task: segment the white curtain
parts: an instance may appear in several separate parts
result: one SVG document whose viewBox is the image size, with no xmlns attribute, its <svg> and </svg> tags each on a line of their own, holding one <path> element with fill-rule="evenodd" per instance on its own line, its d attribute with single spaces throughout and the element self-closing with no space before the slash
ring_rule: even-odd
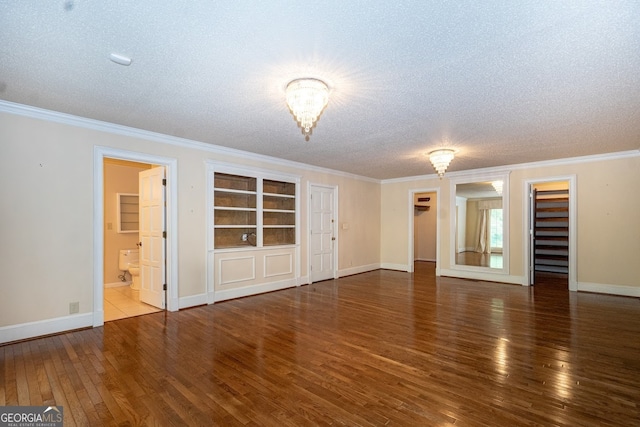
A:
<svg viewBox="0 0 640 427">
<path fill-rule="evenodd" d="M 491 253 L 490 238 L 490 209 L 480 209 L 480 216 L 478 224 L 477 240 L 475 252 L 480 253 L 489 254 Z"/>
<path fill-rule="evenodd" d="M 478 229 L 476 234 L 477 238 L 475 252 L 486 254 L 491 254 L 491 235 L 490 230 L 491 226 L 490 221 L 490 209 L 502 209 L 502 199 L 496 199 L 494 200 L 482 200 L 478 201 L 479 216 Z"/>
</svg>

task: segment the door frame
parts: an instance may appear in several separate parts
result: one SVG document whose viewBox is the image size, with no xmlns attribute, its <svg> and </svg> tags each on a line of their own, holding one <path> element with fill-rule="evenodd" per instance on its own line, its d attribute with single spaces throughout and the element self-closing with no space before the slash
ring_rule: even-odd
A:
<svg viewBox="0 0 640 427">
<path fill-rule="evenodd" d="M 567 175 L 563 176 L 558 176 L 523 180 L 523 241 L 524 271 L 523 286 L 531 286 L 531 280 L 530 269 L 532 266 L 530 258 L 532 249 L 530 236 L 533 218 L 532 213 L 533 202 L 530 196 L 534 184 L 538 184 L 552 182 L 568 182 L 569 186 L 569 259 L 568 290 L 573 291 L 578 291 L 577 280 L 577 187 L 576 175 Z"/>
<path fill-rule="evenodd" d="M 339 243 L 338 228 L 338 195 L 339 187 L 336 185 L 330 185 L 307 182 L 307 195 L 306 199 L 307 219 L 306 235 L 307 241 L 307 283 L 311 284 L 311 266 L 312 262 L 311 251 L 311 240 L 310 235 L 312 219 L 311 204 L 311 187 L 319 187 L 333 190 L 333 201 L 334 215 L 333 232 L 335 239 L 333 249 L 333 278 L 335 279 L 339 277 L 338 260 Z"/>
<path fill-rule="evenodd" d="M 178 232 L 177 221 L 177 159 L 164 157 L 143 153 L 95 145 L 94 149 L 93 202 L 94 235 L 93 256 L 93 289 L 94 293 L 93 304 L 93 327 L 104 325 L 104 228 L 104 159 L 108 158 L 156 165 L 165 167 L 167 180 L 166 195 L 166 251 L 165 255 L 167 290 L 167 311 L 175 311 L 179 310 L 178 285 L 178 258 L 176 253 Z"/>
<path fill-rule="evenodd" d="M 416 194 L 425 193 L 436 193 L 436 265 L 435 272 L 436 276 L 440 276 L 440 249 L 441 217 L 440 213 L 441 205 L 440 188 L 436 187 L 429 188 L 410 189 L 408 193 L 408 249 L 407 272 L 412 273 L 414 272 L 414 199 Z"/>
</svg>

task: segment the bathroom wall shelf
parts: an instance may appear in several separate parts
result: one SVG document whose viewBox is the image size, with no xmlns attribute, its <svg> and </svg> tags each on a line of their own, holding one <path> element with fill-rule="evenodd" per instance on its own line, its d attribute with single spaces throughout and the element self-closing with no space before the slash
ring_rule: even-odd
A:
<svg viewBox="0 0 640 427">
<path fill-rule="evenodd" d="M 139 198 L 138 194 L 126 193 L 117 193 L 117 204 L 116 202 L 117 210 L 117 233 L 138 233 L 139 229 Z"/>
</svg>

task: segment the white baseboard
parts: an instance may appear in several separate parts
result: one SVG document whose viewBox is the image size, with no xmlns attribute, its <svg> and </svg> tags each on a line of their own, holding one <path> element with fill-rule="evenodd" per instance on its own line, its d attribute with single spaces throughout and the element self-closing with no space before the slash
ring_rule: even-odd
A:
<svg viewBox="0 0 640 427">
<path fill-rule="evenodd" d="M 310 281 L 308 274 L 307 276 L 302 276 L 297 279 L 297 286 L 307 285 L 311 282 Z"/>
<path fill-rule="evenodd" d="M 273 282 L 262 284 L 230 289 L 220 290 L 216 290 L 214 293 L 214 301 L 216 302 L 264 293 L 298 286 L 296 279 L 289 279 L 281 281 Z"/>
<path fill-rule="evenodd" d="M 409 270 L 408 266 L 405 264 L 383 263 L 381 264 L 380 264 L 379 268 L 393 270 L 397 270 L 401 271 L 408 272 Z"/>
<path fill-rule="evenodd" d="M 180 297 L 178 303 L 178 309 L 183 309 L 202 305 L 206 305 L 208 303 L 207 294 L 203 293 L 204 294 L 199 294 L 191 296 L 184 297 Z"/>
<path fill-rule="evenodd" d="M 128 286 L 132 283 L 129 281 L 123 282 L 119 281 L 119 282 L 106 283 L 104 284 L 104 288 L 111 288 Z"/>
<path fill-rule="evenodd" d="M 375 270 L 380 269 L 380 264 L 370 264 L 362 266 L 355 267 L 351 267 L 346 269 L 342 269 L 338 271 L 338 278 L 362 273 Z"/>
<path fill-rule="evenodd" d="M 629 286 L 621 285 L 605 284 L 585 282 L 577 282 L 577 291 L 600 293 L 622 296 L 636 297 L 640 297 L 640 287 Z"/>
<path fill-rule="evenodd" d="M 5 343 L 58 333 L 76 329 L 84 328 L 93 326 L 94 317 L 93 312 L 87 313 L 77 314 L 51 319 L 14 325 L 2 327 L 0 327 L 0 343 Z"/>
</svg>

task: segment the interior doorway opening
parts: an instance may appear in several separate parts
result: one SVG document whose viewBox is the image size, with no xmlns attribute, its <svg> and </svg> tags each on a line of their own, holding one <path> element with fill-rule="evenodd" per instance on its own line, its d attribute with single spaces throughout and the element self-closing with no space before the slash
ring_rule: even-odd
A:
<svg viewBox="0 0 640 427">
<path fill-rule="evenodd" d="M 177 258 L 174 253 L 177 236 L 177 207 L 174 202 L 177 198 L 177 159 L 169 158 L 106 147 L 97 146 L 94 150 L 93 210 L 94 222 L 94 232 L 93 263 L 94 267 L 93 288 L 93 327 L 102 326 L 105 320 L 105 284 L 107 283 L 105 273 L 105 232 L 109 224 L 105 219 L 105 160 L 110 159 L 118 161 L 152 165 L 162 168 L 166 186 L 164 193 L 166 197 L 163 203 L 163 211 L 166 215 L 163 220 L 162 245 L 162 263 L 164 267 L 163 282 L 161 286 L 164 303 L 162 307 L 170 311 L 175 311 L 179 309 L 179 304 L 177 282 Z M 141 269 L 149 263 L 143 258 L 140 262 Z M 111 222 L 111 228 L 117 227 Z M 141 272 L 141 279 L 145 276 Z M 129 280 L 129 275 L 124 277 Z"/>
<path fill-rule="evenodd" d="M 140 263 L 141 239 L 140 234 L 141 230 L 140 223 L 143 218 L 140 211 L 140 174 L 153 169 L 156 165 L 111 158 L 104 158 L 104 229 L 104 254 L 103 258 L 104 296 L 104 322 L 161 311 L 163 308 L 148 304 L 140 297 L 142 269 Z"/>
<path fill-rule="evenodd" d="M 409 216 L 408 220 L 409 224 L 408 237 L 409 245 L 408 250 L 409 256 L 407 270 L 409 272 L 415 272 L 415 262 L 429 262 L 435 264 L 436 271 L 436 275 L 439 275 L 438 267 L 439 255 L 439 233 L 438 222 L 439 208 L 438 204 L 439 198 L 439 193 L 438 189 L 417 189 L 409 191 Z"/>
<path fill-rule="evenodd" d="M 528 285 L 560 287 L 571 290 L 577 290 L 575 252 L 575 226 L 576 222 L 575 183 L 575 178 L 569 177 L 527 182 L 528 204 L 528 240 L 527 251 Z"/>
</svg>

